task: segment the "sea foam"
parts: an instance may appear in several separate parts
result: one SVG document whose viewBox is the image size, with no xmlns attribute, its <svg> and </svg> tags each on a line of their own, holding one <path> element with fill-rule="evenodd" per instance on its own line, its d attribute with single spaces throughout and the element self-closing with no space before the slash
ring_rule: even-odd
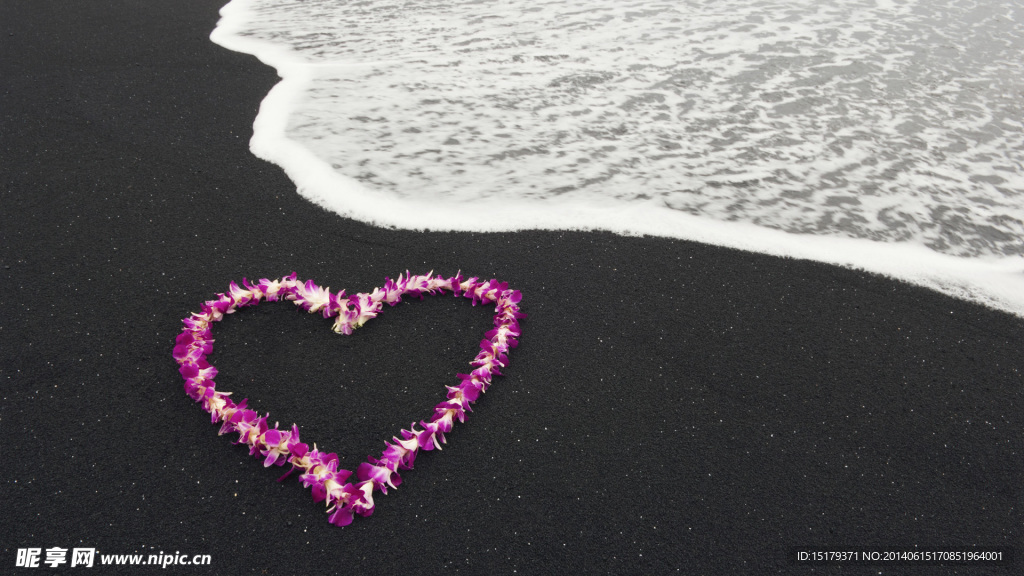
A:
<svg viewBox="0 0 1024 576">
<path fill-rule="evenodd" d="M 253 153 L 283 167 L 304 197 L 344 216 L 386 226 L 438 230 L 598 229 L 685 239 L 784 256 L 812 259 L 877 272 L 1024 316 L 1024 66 L 1024 9 L 1011 2 L 815 1 L 701 0 L 677 3 L 604 0 L 451 0 L 442 2 L 234 0 L 221 10 L 222 19 L 210 38 L 226 48 L 255 55 L 283 78 L 265 98 L 254 124 Z"/>
</svg>

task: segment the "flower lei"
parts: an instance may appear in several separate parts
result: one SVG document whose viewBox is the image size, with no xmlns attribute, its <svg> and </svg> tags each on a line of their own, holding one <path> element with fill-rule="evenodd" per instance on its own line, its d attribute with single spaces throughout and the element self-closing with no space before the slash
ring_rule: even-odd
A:
<svg viewBox="0 0 1024 576">
<path fill-rule="evenodd" d="M 402 483 L 397 470 L 412 469 L 418 450 L 440 449 L 455 420 L 463 422 L 467 411 L 506 364 L 508 351 L 516 346 L 520 331 L 518 320 L 526 316 L 519 311 L 520 293 L 495 280 L 481 281 L 474 277 L 465 280 L 458 274 L 450 278 L 411 275 L 407 273 L 371 292 L 346 296 L 344 291 L 334 294 L 310 280 L 303 283 L 292 274 L 279 280 L 262 279 L 253 285 L 243 278 L 243 288 L 232 281 L 228 291 L 203 304 L 200 311 L 182 320 L 186 328 L 176 339 L 173 357 L 179 363 L 186 393 L 211 415 L 211 423 L 222 423 L 219 434 L 238 432 L 236 444 L 247 443 L 251 455 L 263 458 L 264 466 L 291 464 L 291 469 L 277 480 L 282 480 L 298 469 L 303 486 L 311 488 L 314 502 L 326 501 L 330 523 L 340 526 L 351 524 L 354 514 L 370 516 L 374 510 L 373 490 L 387 494 L 387 487 L 396 488 Z M 458 374 L 459 385 L 447 386 L 447 399 L 434 407 L 433 415 L 417 429 L 415 423 L 388 442 L 380 458 L 371 457 L 356 469 L 357 482 L 347 482 L 353 472 L 339 468 L 338 454 L 323 452 L 300 441 L 298 428 L 294 423 L 289 431 L 267 425 L 269 414 L 262 416 L 246 407 L 247 399 L 236 404 L 229 397 L 231 393 L 216 390 L 214 379 L 218 370 L 205 360 L 212 350 L 211 324 L 242 307 L 255 305 L 262 301 L 290 300 L 310 313 L 321 312 L 324 318 L 336 317 L 332 330 L 347 335 L 377 315 L 386 303 L 394 307 L 404 295 L 419 296 L 445 291 L 471 298 L 474 306 L 479 303 L 495 303 L 494 328 L 486 333 L 480 351 L 470 364 L 476 368 L 468 374 Z"/>
</svg>

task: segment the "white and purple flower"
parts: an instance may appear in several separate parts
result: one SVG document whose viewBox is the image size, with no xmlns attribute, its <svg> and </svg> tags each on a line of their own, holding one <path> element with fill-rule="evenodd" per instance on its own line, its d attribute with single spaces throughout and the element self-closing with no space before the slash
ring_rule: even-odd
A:
<svg viewBox="0 0 1024 576">
<path fill-rule="evenodd" d="M 311 281 L 299 282 L 295 273 L 277 280 L 261 279 L 254 285 L 244 278 L 241 286 L 231 281 L 228 292 L 202 304 L 200 311 L 183 320 L 185 329 L 176 339 L 172 356 L 179 365 L 186 393 L 209 413 L 213 422 L 222 424 L 218 434 L 237 432 L 239 437 L 236 443 L 249 445 L 251 455 L 262 458 L 265 467 L 288 463 L 293 466 L 279 481 L 298 469 L 300 482 L 312 491 L 314 502 L 326 501 L 330 523 L 341 526 L 351 524 L 355 515 L 370 516 L 374 510 L 373 490 L 396 489 L 403 482 L 397 471 L 412 468 L 419 450 L 440 449 L 456 420 L 463 422 L 472 405 L 508 363 L 507 352 L 517 346 L 520 333 L 519 320 L 526 316 L 518 310 L 521 294 L 496 280 L 480 281 L 476 278 L 463 279 L 460 273 L 447 279 L 432 273 L 415 277 L 407 272 L 396 280 L 386 279 L 384 286 L 371 292 L 346 296 L 344 291 L 334 294 Z M 435 406 L 430 420 L 415 424 L 388 443 L 380 458 L 371 457 L 356 469 L 357 483 L 347 482 L 353 472 L 339 468 L 338 456 L 333 453 L 324 453 L 301 442 L 297 425 L 285 430 L 267 425 L 269 415 L 262 416 L 247 407 L 247 399 L 235 404 L 229 393 L 216 390 L 217 369 L 206 361 L 214 343 L 209 326 L 242 307 L 255 305 L 263 301 L 290 300 L 310 313 L 319 312 L 326 318 L 336 317 L 333 331 L 348 335 L 379 314 L 384 303 L 394 307 L 405 296 L 422 296 L 450 290 L 477 303 L 495 304 L 494 328 L 486 333 L 478 354 L 470 364 L 476 368 L 469 374 L 458 374 L 459 384 L 447 387 L 447 399 Z"/>
</svg>

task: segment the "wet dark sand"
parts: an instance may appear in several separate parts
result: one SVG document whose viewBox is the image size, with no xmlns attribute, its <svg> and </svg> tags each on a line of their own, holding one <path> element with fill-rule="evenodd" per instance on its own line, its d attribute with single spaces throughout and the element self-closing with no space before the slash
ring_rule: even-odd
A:
<svg viewBox="0 0 1024 576">
<path fill-rule="evenodd" d="M 272 69 L 208 41 L 222 0 L 169 2 L 11 0 L 0 4 L 0 436 L 3 440 L 0 573 L 15 573 L 17 548 L 92 547 L 105 554 L 210 554 L 212 567 L 167 567 L 168 573 L 199 574 L 585 574 L 1011 574 L 1020 567 L 796 567 L 786 555 L 795 546 L 1019 546 L 1022 537 L 1024 321 L 869 274 L 678 241 L 587 233 L 451 234 L 380 229 L 337 217 L 301 199 L 280 169 L 255 158 L 246 149 L 258 103 L 277 79 Z M 297 273 L 332 287 L 364 292 L 405 270 L 496 277 L 522 291 L 527 320 L 510 365 L 440 452 L 422 454 L 399 490 L 378 497 L 375 515 L 338 529 L 294 478 L 284 482 L 218 430 L 184 392 L 171 352 L 181 319 L 234 280 Z M 305 440 L 339 453 L 349 469 L 412 421 L 423 419 L 471 359 L 491 313 L 451 297 L 396 306 L 349 338 L 332 334 L 327 321 L 272 303 L 242 312 L 215 327 L 219 389 L 233 391 L 284 424 L 299 423 Z"/>
</svg>

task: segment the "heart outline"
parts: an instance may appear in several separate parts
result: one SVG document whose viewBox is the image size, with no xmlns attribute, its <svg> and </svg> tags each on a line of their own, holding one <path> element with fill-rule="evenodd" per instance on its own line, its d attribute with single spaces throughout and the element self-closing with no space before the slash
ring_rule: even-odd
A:
<svg viewBox="0 0 1024 576">
<path fill-rule="evenodd" d="M 315 502 L 326 501 L 330 523 L 341 526 L 350 524 L 355 514 L 370 516 L 374 510 L 373 491 L 378 490 L 385 494 L 402 483 L 397 470 L 411 469 L 418 451 L 440 449 L 456 418 L 464 423 L 465 413 L 506 364 L 509 350 L 517 346 L 520 334 L 519 319 L 527 316 L 518 310 L 521 293 L 494 279 L 482 281 L 475 277 L 463 280 L 460 273 L 447 279 L 432 273 L 413 277 L 407 272 L 394 281 L 385 277 L 385 285 L 370 292 L 346 296 L 344 290 L 334 294 L 310 280 L 300 282 L 295 272 L 279 280 L 262 279 L 253 285 L 243 277 L 243 287 L 231 281 L 228 292 L 217 294 L 217 299 L 204 302 L 199 313 L 193 313 L 182 321 L 186 328 L 176 339 L 173 356 L 179 365 L 186 393 L 210 414 L 212 423 L 222 423 L 219 434 L 239 432 L 237 444 L 246 443 L 250 448 L 250 455 L 264 457 L 264 466 L 292 464 L 292 468 L 277 480 L 282 480 L 297 470 L 303 471 L 299 480 L 312 491 Z M 353 472 L 338 468 L 338 454 L 323 452 L 300 441 L 297 424 L 287 431 L 267 425 L 268 413 L 263 416 L 247 408 L 247 398 L 236 404 L 229 397 L 231 393 L 216 390 L 217 369 L 205 360 L 212 351 L 211 325 L 242 307 L 254 306 L 260 302 L 290 300 L 309 313 L 320 312 L 324 318 L 337 318 L 332 328 L 336 333 L 349 334 L 381 313 L 384 302 L 394 307 L 405 297 L 446 292 L 472 299 L 473 303 L 495 304 L 494 328 L 486 333 L 480 345 L 481 350 L 470 364 L 476 368 L 468 374 L 458 374 L 459 386 L 448 386 L 447 400 L 435 406 L 430 421 L 420 421 L 421 430 L 417 430 L 415 423 L 388 442 L 380 458 L 370 457 L 356 469 L 357 483 L 346 482 Z"/>
</svg>

